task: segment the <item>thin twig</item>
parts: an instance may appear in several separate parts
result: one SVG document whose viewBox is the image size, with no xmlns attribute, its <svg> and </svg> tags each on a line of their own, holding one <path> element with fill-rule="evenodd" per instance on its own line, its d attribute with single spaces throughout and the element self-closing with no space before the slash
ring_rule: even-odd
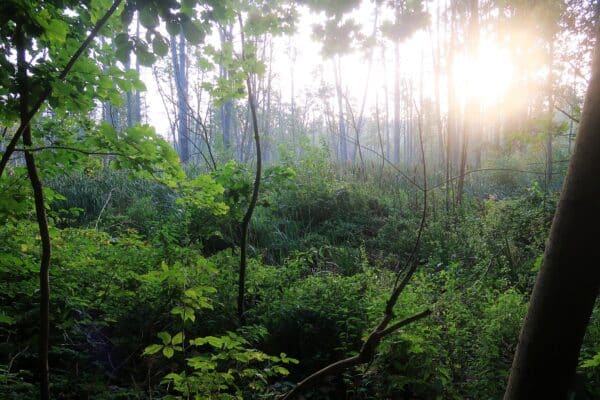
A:
<svg viewBox="0 0 600 400">
<path fill-rule="evenodd" d="M 554 105 L 554 108 L 563 114 L 568 118 L 574 122 L 579 124 L 580 122 L 580 120 L 576 117 L 569 113 L 563 109 L 556 105 Z"/>
<path fill-rule="evenodd" d="M 114 188 L 109 191 L 107 198 L 102 207 L 99 213 L 97 220 L 96 220 L 94 229 L 97 230 L 98 230 L 98 226 L 102 215 L 108 204 L 112 196 L 112 191 L 113 193 Z"/>
</svg>

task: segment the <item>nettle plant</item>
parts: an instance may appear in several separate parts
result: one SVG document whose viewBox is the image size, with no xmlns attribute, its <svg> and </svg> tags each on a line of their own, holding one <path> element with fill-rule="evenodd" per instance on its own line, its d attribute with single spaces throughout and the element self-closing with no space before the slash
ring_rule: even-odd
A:
<svg viewBox="0 0 600 400">
<path fill-rule="evenodd" d="M 190 269 L 180 262 L 176 262 L 171 266 L 163 262 L 160 269 L 141 276 L 142 281 L 154 283 L 161 286 L 168 285 L 175 289 L 181 295 L 171 310 L 171 314 L 177 316 L 181 322 L 181 330 L 175 333 L 163 331 L 156 334 L 160 342 L 145 347 L 144 355 L 169 359 L 178 358 L 184 362 L 184 370 L 177 372 L 170 372 L 161 380 L 174 394 L 165 398 L 172 399 L 192 398 L 197 399 L 243 399 L 243 391 L 254 391 L 264 393 L 269 387 L 269 378 L 288 375 L 288 370 L 282 365 L 299 362 L 283 353 L 278 356 L 269 355 L 252 347 L 251 342 L 242 335 L 261 337 L 267 333 L 263 327 L 245 327 L 237 333 L 228 331 L 219 336 L 207 336 L 188 339 L 186 335 L 186 328 L 195 323 L 202 310 L 213 309 L 211 297 L 217 290 L 211 286 L 199 284 L 195 273 L 213 275 L 217 273 L 216 267 L 206 259 L 198 256 L 196 268 Z"/>
</svg>

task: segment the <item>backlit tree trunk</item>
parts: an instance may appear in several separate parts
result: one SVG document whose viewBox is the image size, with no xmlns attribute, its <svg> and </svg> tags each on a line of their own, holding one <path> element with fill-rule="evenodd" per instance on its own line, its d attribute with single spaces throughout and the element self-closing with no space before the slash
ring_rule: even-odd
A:
<svg viewBox="0 0 600 400">
<path fill-rule="evenodd" d="M 552 227 L 542 266 L 535 285 L 528 311 L 520 337 L 505 395 L 504 400 L 537 399 L 567 399 L 572 382 L 582 341 L 600 287 L 600 271 L 597 258 L 598 239 L 600 235 L 600 164 L 600 88 L 600 56 L 597 42 L 592 69 L 592 76 L 586 97 L 580 126 L 576 139 L 574 154 L 571 160 Z"/>
</svg>

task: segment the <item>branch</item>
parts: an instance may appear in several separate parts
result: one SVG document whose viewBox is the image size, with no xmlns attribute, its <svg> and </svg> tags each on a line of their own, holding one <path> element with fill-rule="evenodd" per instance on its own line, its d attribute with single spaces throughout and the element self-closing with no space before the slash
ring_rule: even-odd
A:
<svg viewBox="0 0 600 400">
<path fill-rule="evenodd" d="M 360 352 L 356 355 L 333 363 L 312 374 L 297 384 L 297 385 L 281 398 L 281 400 L 290 400 L 301 393 L 301 392 L 310 388 L 320 381 L 324 377 L 330 375 L 336 375 L 352 367 L 370 362 L 373 357 L 375 349 L 381 341 L 388 335 L 400 328 L 430 315 L 432 311 L 428 309 L 422 312 L 399 322 L 382 331 L 374 330 L 366 340 Z"/>
<path fill-rule="evenodd" d="M 15 148 L 14 152 L 15 151 L 22 152 L 36 152 L 53 149 L 71 151 L 81 153 L 87 155 L 112 156 L 119 156 L 127 158 L 133 160 L 132 157 L 123 153 L 113 152 L 91 151 L 80 149 L 74 147 L 57 145 L 50 145 L 48 146 L 33 147 L 23 148 Z"/>
<path fill-rule="evenodd" d="M 25 130 L 30 124 L 32 119 L 38 112 L 43 104 L 51 95 L 53 88 L 52 84 L 49 84 L 48 88 L 44 91 L 25 116 L 21 120 L 20 125 L 8 145 L 0 160 L 0 177 L 1 177 L 10 158 L 15 150 L 18 141 Z M 73 55 L 57 78 L 57 82 L 64 80 L 76 62 L 96 36 L 111 16 L 112 16 L 123 0 L 115 0 L 113 4 L 107 11 L 102 18 L 100 18 L 85 40 Z"/>
<path fill-rule="evenodd" d="M 409 183 L 422 192 L 424 190 L 422 186 L 417 183 L 413 178 L 411 178 L 396 165 L 383 154 L 380 153 L 376 150 L 358 143 L 352 139 L 348 137 L 346 139 L 348 142 L 360 147 L 373 153 L 378 156 L 393 169 L 404 179 Z"/>
<path fill-rule="evenodd" d="M 114 152 L 87 151 L 73 147 L 65 146 L 57 146 L 51 145 L 49 146 L 18 148 L 14 150 L 16 151 L 28 153 L 50 149 L 56 149 L 76 152 L 81 153 L 87 155 L 110 156 L 117 156 L 122 157 L 142 167 L 144 164 L 140 162 L 136 157 L 124 153 Z M 154 180 L 158 183 L 162 183 L 160 179 L 156 177 L 155 173 L 163 171 L 161 170 L 150 170 L 148 171 Z M 141 153 L 141 151 L 138 147 L 131 143 L 128 144 Z"/>
<path fill-rule="evenodd" d="M 556 105 L 554 105 L 555 109 L 562 113 L 563 114 L 568 118 L 574 122 L 579 124 L 580 122 L 580 120 L 571 114 L 567 112 L 558 106 Z"/>
<path fill-rule="evenodd" d="M 582 72 L 580 67 L 576 65 L 572 61 L 568 61 L 569 65 L 573 68 L 575 74 L 581 78 L 585 83 L 587 85 L 589 85 L 590 81 L 590 79 Z"/>
<path fill-rule="evenodd" d="M 469 175 L 473 173 L 482 172 L 510 172 L 527 173 L 541 175 L 545 175 L 545 172 L 533 171 L 527 170 L 523 170 L 508 168 L 481 168 L 467 171 L 463 174 L 457 175 L 435 185 L 430 187 L 428 190 L 430 191 L 434 189 L 438 188 L 455 180 L 463 176 Z"/>
<path fill-rule="evenodd" d="M 203 129 L 203 139 L 207 147 L 210 159 L 210 161 L 207 159 L 202 150 L 194 141 L 192 137 L 186 131 L 183 135 L 197 151 L 199 155 L 203 158 L 209 169 L 213 171 L 216 170 L 217 166 L 215 159 L 212 152 L 206 125 L 202 120 L 200 116 L 196 117 L 195 115 L 195 111 L 190 105 L 187 99 L 182 99 L 189 112 L 187 114 L 195 123 Z M 174 133 L 176 125 L 172 122 L 166 102 L 165 98 L 169 101 L 174 104 L 176 103 L 172 96 L 169 96 L 162 91 L 156 70 L 157 69 L 153 68 L 153 74 L 156 80 L 159 93 L 168 117 L 172 132 L 174 146 L 177 146 Z"/>
<path fill-rule="evenodd" d="M 102 215 L 109 203 L 110 199 L 111 199 L 114 188 L 112 188 L 109 192 L 106 200 L 104 203 L 104 204 L 100 211 L 97 219 L 95 225 L 94 229 L 97 230 L 98 230 L 99 223 Z"/>
<path fill-rule="evenodd" d="M 393 309 L 397 302 L 399 297 L 411 279 L 418 265 L 417 251 L 419 247 L 426 220 L 427 212 L 427 172 L 423 139 L 422 119 L 418 109 L 417 110 L 419 124 L 418 128 L 421 157 L 423 173 L 423 209 L 419 228 L 412 252 L 409 258 L 409 268 L 400 282 L 401 273 L 397 272 L 397 277 L 394 284 L 394 288 L 387 302 L 385 310 L 382 319 L 373 331 L 372 331 L 364 342 L 358 355 L 336 362 L 312 374 L 301 382 L 284 396 L 280 400 L 290 400 L 304 390 L 313 385 L 326 375 L 331 374 L 337 374 L 351 367 L 361 364 L 370 362 L 373 358 L 376 349 L 383 338 L 400 328 L 420 319 L 427 317 L 433 312 L 429 309 L 425 310 L 418 314 L 400 321 L 388 327 L 390 322 L 394 316 Z"/>
<path fill-rule="evenodd" d="M 432 309 L 426 309 L 420 313 L 400 321 L 390 326 L 379 333 L 382 338 L 409 324 L 418 320 L 426 317 L 432 314 Z"/>
</svg>

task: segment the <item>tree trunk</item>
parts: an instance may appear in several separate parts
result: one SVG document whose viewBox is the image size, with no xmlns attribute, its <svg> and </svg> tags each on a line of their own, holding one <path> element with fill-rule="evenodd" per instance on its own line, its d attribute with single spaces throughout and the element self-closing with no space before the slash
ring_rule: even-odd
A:
<svg viewBox="0 0 600 400">
<path fill-rule="evenodd" d="M 186 66 L 185 39 L 182 31 L 179 37 L 179 43 L 174 35 L 171 38 L 171 43 L 172 59 L 174 71 L 176 87 L 178 110 L 178 153 L 182 163 L 186 163 L 189 159 L 189 139 L 187 111 L 187 85 Z"/>
<path fill-rule="evenodd" d="M 133 120 L 133 124 L 137 124 L 141 123 L 141 96 L 140 91 L 136 89 L 135 93 L 134 110 Z M 135 65 L 135 69 L 139 77 L 140 72 L 140 68 L 139 57 L 136 57 Z M 136 36 L 139 37 L 140 35 L 140 29 L 139 14 L 136 23 Z"/>
<path fill-rule="evenodd" d="M 126 94 L 126 123 L 128 128 L 131 128 L 134 124 L 133 120 L 134 120 L 133 112 L 134 108 L 133 101 L 133 95 L 131 91 L 127 91 Z M 125 64 L 125 70 L 129 70 L 131 66 L 131 54 L 129 54 L 127 60 Z"/>
<path fill-rule="evenodd" d="M 227 99 L 221 106 L 219 110 L 222 130 L 222 138 L 224 149 L 227 150 L 231 147 L 231 134 L 233 115 L 233 105 L 231 99 Z M 231 40 L 231 26 L 219 28 L 221 47 L 223 48 L 225 43 Z M 219 68 L 220 77 L 228 80 L 228 71 L 225 65 L 221 64 Z"/>
<path fill-rule="evenodd" d="M 437 132 L 439 148 L 439 166 L 440 170 L 443 170 L 445 163 L 444 138 L 443 135 L 443 124 L 441 110 L 441 93 L 440 89 L 441 71 L 441 48 L 440 37 L 441 33 L 440 26 L 440 7 L 436 7 L 436 40 L 435 49 L 432 53 L 433 66 L 434 74 L 435 114 L 437 126 Z M 427 29 L 431 32 L 430 28 Z"/>
<path fill-rule="evenodd" d="M 268 44 L 269 46 L 269 54 L 268 63 L 266 95 L 266 99 L 263 103 L 263 138 L 267 138 L 263 142 L 263 159 L 267 166 L 271 158 L 271 143 L 270 139 L 271 131 L 271 98 L 273 75 L 272 65 L 273 57 L 273 41 L 269 38 Z"/>
<path fill-rule="evenodd" d="M 103 120 L 109 124 L 114 128 L 118 130 L 119 128 L 119 109 L 113 107 L 110 101 L 104 101 L 102 104 L 102 116 Z M 108 68 L 105 64 L 103 67 L 103 73 L 107 74 Z M 102 45 L 104 46 L 104 37 L 101 37 L 100 40 Z M 112 46 L 114 51 L 115 47 L 114 40 Z"/>
<path fill-rule="evenodd" d="M 463 133 L 461 152 L 459 175 L 457 187 L 457 204 L 461 205 L 464 191 L 465 177 L 469 152 L 469 146 L 472 142 L 473 151 L 476 165 L 479 164 L 481 140 L 480 123 L 480 105 L 474 94 L 476 82 L 468 82 L 466 109 L 464 111 L 463 125 L 462 129 Z M 479 57 L 479 0 L 471 0 L 470 8 L 469 27 L 468 52 L 471 60 L 477 60 Z"/>
<path fill-rule="evenodd" d="M 400 72 L 400 67 L 399 44 L 397 40 L 394 44 L 394 129 L 393 133 L 394 145 L 394 153 L 393 162 L 398 164 L 400 159 L 400 138 L 401 134 L 400 119 Z"/>
<path fill-rule="evenodd" d="M 600 164 L 600 134 L 600 58 L 597 33 L 596 47 L 592 69 L 592 76 L 586 97 L 580 126 L 576 138 L 575 147 L 551 230 L 543 264 L 536 282 L 520 337 L 505 395 L 504 400 L 537 399 L 566 399 L 572 383 L 581 344 L 600 287 L 600 269 L 597 264 L 596 254 L 600 235 Z"/>
<path fill-rule="evenodd" d="M 33 154 L 26 150 L 24 154 L 29 179 L 31 183 L 34 196 L 35 209 L 42 249 L 41 253 L 39 277 L 40 295 L 40 321 L 39 344 L 39 359 L 40 397 L 43 400 L 49 399 L 49 365 L 48 361 L 49 341 L 49 270 L 51 258 L 51 243 L 42 182 L 38 173 Z M 25 35 L 21 27 L 17 25 L 16 32 L 16 38 L 19 94 L 20 116 L 21 126 L 25 126 L 23 133 L 23 143 L 26 148 L 33 145 L 30 125 L 25 123 L 30 113 L 29 96 L 25 42 Z"/>
<path fill-rule="evenodd" d="M 446 150 L 446 188 L 445 195 L 446 211 L 449 212 L 451 207 L 452 191 L 452 184 L 451 179 L 456 161 L 457 137 L 456 104 L 454 78 L 454 59 L 456 34 L 455 7 L 455 0 L 450 0 L 450 15 L 449 19 L 450 29 L 450 41 L 448 51 L 447 71 L 448 81 L 448 94 L 447 92 L 448 102 L 447 129 Z"/>
<path fill-rule="evenodd" d="M 385 54 L 385 43 L 382 44 L 381 54 L 383 67 L 384 81 L 384 96 L 385 118 L 384 122 L 385 138 L 385 147 L 386 151 L 385 155 L 387 159 L 390 159 L 390 150 L 391 146 L 390 133 L 390 126 L 389 122 L 390 118 L 389 107 L 388 79 L 387 68 L 387 60 Z"/>
<path fill-rule="evenodd" d="M 251 77 L 249 74 L 246 78 L 246 84 L 248 95 L 248 105 L 254 138 L 256 150 L 256 167 L 252 195 L 246 212 L 242 220 L 241 226 L 240 261 L 238 279 L 238 292 L 237 305 L 238 319 L 241 326 L 245 325 L 246 321 L 245 316 L 245 284 L 247 265 L 247 253 L 248 231 L 252 216 L 257 204 L 261 182 L 262 166 L 262 161 L 260 139 L 255 100 Z M 238 14 L 242 51 L 242 60 L 245 61 L 245 38 L 241 14 Z"/>
<path fill-rule="evenodd" d="M 549 101 L 548 109 L 549 127 L 546 138 L 545 148 L 546 152 L 545 186 L 545 191 L 550 193 L 552 186 L 553 164 L 553 148 L 554 120 L 553 116 L 555 112 L 554 106 L 553 79 L 552 64 L 554 56 L 554 46 L 551 40 L 549 44 L 549 49 L 550 71 L 548 75 L 548 81 Z"/>
<path fill-rule="evenodd" d="M 340 158 L 342 162 L 346 162 L 348 158 L 346 132 L 346 126 L 344 116 L 343 97 L 343 93 L 341 77 L 341 72 L 339 67 L 340 61 L 338 56 L 337 60 L 333 60 L 334 65 L 334 69 L 335 83 L 338 103 L 339 115 L 339 119 L 338 123 L 339 127 Z"/>
</svg>

